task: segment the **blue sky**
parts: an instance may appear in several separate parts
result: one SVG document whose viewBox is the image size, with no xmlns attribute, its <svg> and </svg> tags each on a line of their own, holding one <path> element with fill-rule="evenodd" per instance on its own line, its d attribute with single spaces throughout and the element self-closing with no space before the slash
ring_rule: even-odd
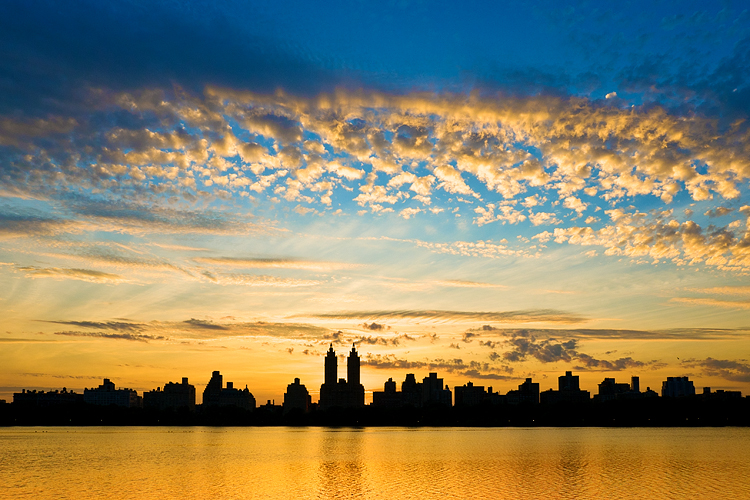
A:
<svg viewBox="0 0 750 500">
<path fill-rule="evenodd" d="M 186 375 L 197 381 L 216 368 L 251 386 L 261 400 L 280 395 L 287 381 L 299 375 L 313 387 L 320 381 L 323 349 L 332 340 L 343 352 L 351 342 L 360 346 L 368 391 L 408 371 L 441 370 L 451 385 L 486 379 L 511 388 L 528 375 L 544 379 L 573 368 L 592 386 L 604 376 L 638 376 L 657 388 L 664 376 L 689 375 L 707 386 L 746 389 L 749 379 L 750 249 L 748 183 L 750 176 L 750 15 L 742 3 L 628 2 L 609 10 L 594 2 L 563 3 L 303 2 L 41 2 L 6 2 L 0 8 L 0 246 L 0 304 L 8 321 L 4 341 L 12 362 L 1 371 L 3 395 L 21 387 L 91 386 L 102 375 L 143 390 Z"/>
</svg>

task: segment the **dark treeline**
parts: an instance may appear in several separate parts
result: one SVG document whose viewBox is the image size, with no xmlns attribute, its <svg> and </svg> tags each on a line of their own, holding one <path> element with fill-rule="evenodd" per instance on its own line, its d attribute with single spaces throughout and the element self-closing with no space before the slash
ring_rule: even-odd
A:
<svg viewBox="0 0 750 500">
<path fill-rule="evenodd" d="M 696 397 L 686 397 L 577 403 L 563 402 L 552 404 L 483 405 L 468 407 L 454 407 L 435 405 L 422 408 L 381 408 L 370 406 L 359 408 L 316 410 L 305 413 L 297 409 L 284 413 L 280 406 L 262 406 L 251 411 L 232 406 L 218 407 L 205 407 L 196 412 L 191 412 L 186 408 L 179 410 L 163 410 L 89 405 L 81 402 L 45 408 L 10 404 L 0 405 L 0 425 L 5 426 L 271 426 L 519 426 L 527 427 L 542 426 L 568 427 L 573 426 L 651 427 L 668 426 L 750 426 L 750 398 L 719 401 L 711 401 Z"/>
</svg>

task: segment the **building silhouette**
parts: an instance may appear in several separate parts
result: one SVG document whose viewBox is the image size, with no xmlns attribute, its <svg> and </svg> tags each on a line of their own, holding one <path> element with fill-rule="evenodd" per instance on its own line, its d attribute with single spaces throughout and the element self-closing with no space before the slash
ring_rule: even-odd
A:
<svg viewBox="0 0 750 500">
<path fill-rule="evenodd" d="M 631 388 L 630 384 L 624 383 L 617 383 L 615 378 L 605 378 L 602 382 L 598 384 L 598 393 L 595 397 L 595 400 L 600 401 L 609 401 L 618 399 L 623 395 L 630 392 Z"/>
<path fill-rule="evenodd" d="M 347 373 L 348 379 L 337 379 L 337 356 L 331 344 L 325 358 L 324 382 L 321 386 L 320 393 L 320 409 L 329 409 L 334 407 L 349 408 L 357 408 L 364 407 L 364 388 L 360 381 L 360 359 L 355 347 L 353 346 L 347 359 Z"/>
<path fill-rule="evenodd" d="M 701 396 L 704 400 L 716 401 L 737 400 L 742 398 L 741 391 L 719 390 L 712 392 L 710 387 L 704 387 Z"/>
<path fill-rule="evenodd" d="M 18 405 L 27 406 L 47 407 L 65 404 L 70 404 L 83 402 L 83 394 L 68 390 L 64 387 L 61 391 L 56 390 L 47 392 L 41 391 L 23 389 L 22 392 L 13 394 L 13 403 Z"/>
<path fill-rule="evenodd" d="M 676 397 L 695 396 L 695 388 L 693 382 L 687 377 L 668 377 L 666 381 L 663 382 L 661 393 L 662 397 Z"/>
<path fill-rule="evenodd" d="M 614 378 L 605 378 L 598 386 L 598 394 L 593 398 L 597 401 L 609 401 L 623 399 L 636 399 L 649 398 L 657 395 L 647 387 L 645 392 L 640 392 L 640 381 L 638 376 L 632 376 L 630 384 L 626 383 L 617 383 Z"/>
<path fill-rule="evenodd" d="M 85 403 L 90 404 L 104 406 L 113 405 L 132 408 L 142 406 L 142 398 L 138 395 L 136 391 L 128 388 L 116 389 L 114 384 L 108 379 L 104 379 L 102 384 L 97 388 L 84 389 L 83 399 Z"/>
<path fill-rule="evenodd" d="M 507 393 L 507 402 L 510 404 L 539 404 L 540 400 L 540 395 L 539 384 L 532 382 L 532 378 L 526 378 L 524 382 L 518 386 L 518 390 L 512 390 Z"/>
<path fill-rule="evenodd" d="M 169 382 L 165 385 L 162 391 L 161 388 L 143 393 L 143 404 L 144 408 L 152 408 L 160 410 L 187 408 L 190 412 L 195 411 L 196 390 L 194 386 L 188 383 L 188 378 L 183 376 L 181 384 Z"/>
<path fill-rule="evenodd" d="M 437 404 L 451 406 L 452 404 L 452 394 L 448 386 L 443 384 L 443 379 L 437 377 L 437 373 L 429 373 L 428 377 L 425 377 L 422 382 L 422 404 L 425 405 Z"/>
<path fill-rule="evenodd" d="M 404 406 L 411 406 L 416 408 L 422 406 L 422 384 L 417 382 L 414 374 L 407 374 L 404 381 L 401 386 L 402 398 Z"/>
<path fill-rule="evenodd" d="M 476 386 L 471 382 L 469 382 L 463 386 L 454 386 L 455 398 L 455 407 L 468 406 L 478 406 L 488 401 L 491 393 L 491 387 L 489 393 L 485 391 L 484 386 Z"/>
<path fill-rule="evenodd" d="M 403 392 L 397 392 L 396 387 L 396 383 L 391 377 L 384 383 L 384 391 L 373 391 L 373 406 L 376 406 L 386 408 L 397 408 L 405 406 L 403 399 Z"/>
<path fill-rule="evenodd" d="M 293 383 L 288 385 L 286 393 L 284 395 L 283 410 L 285 414 L 295 409 L 300 410 L 305 413 L 309 411 L 311 404 L 311 398 L 308 391 L 305 386 L 301 384 L 299 378 L 295 378 Z"/>
<path fill-rule="evenodd" d="M 383 392 L 373 391 L 373 405 L 381 407 L 394 408 L 410 406 L 416 408 L 432 405 L 452 406 L 452 393 L 448 387 L 443 385 L 443 379 L 437 377 L 437 373 L 430 373 L 428 377 L 424 377 L 422 383 L 417 383 L 414 374 L 407 374 L 401 386 L 401 392 L 396 392 L 396 382 L 391 378 L 385 383 Z"/>
<path fill-rule="evenodd" d="M 256 407 L 256 401 L 254 397 L 247 387 L 242 390 L 235 388 L 232 382 L 227 382 L 226 388 L 223 387 L 223 377 L 219 371 L 214 371 L 211 378 L 204 391 L 203 396 L 203 407 L 220 406 L 236 406 L 248 410 L 254 410 Z"/>
<path fill-rule="evenodd" d="M 571 371 L 566 371 L 564 376 L 558 376 L 558 390 L 556 391 L 551 389 L 540 393 L 540 402 L 543 404 L 553 404 L 561 402 L 577 402 L 575 403 L 585 402 L 590 400 L 590 393 L 580 389 L 579 380 L 579 376 L 574 376 Z"/>
<path fill-rule="evenodd" d="M 638 393 L 640 393 L 640 384 L 639 377 L 637 376 L 632 376 L 631 379 L 631 392 Z"/>
</svg>

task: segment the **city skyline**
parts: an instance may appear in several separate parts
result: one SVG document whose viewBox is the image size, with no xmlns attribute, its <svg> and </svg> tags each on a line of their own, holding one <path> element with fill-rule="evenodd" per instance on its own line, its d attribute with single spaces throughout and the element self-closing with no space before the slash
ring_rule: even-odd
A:
<svg viewBox="0 0 750 500">
<path fill-rule="evenodd" d="M 385 392 L 373 390 L 365 391 L 359 382 L 361 376 L 359 358 L 355 345 L 347 355 L 336 355 L 331 342 L 325 358 L 323 383 L 320 391 L 308 390 L 297 376 L 279 400 L 285 402 L 290 389 L 303 392 L 308 400 L 307 405 L 314 404 L 323 411 L 335 408 L 361 408 L 370 404 L 388 406 L 389 402 L 375 399 L 374 393 L 384 394 L 397 392 L 395 381 L 390 377 L 384 383 Z M 236 406 L 246 409 L 255 409 L 256 399 L 246 384 L 244 391 L 234 386 L 234 381 L 227 380 L 226 385 L 221 370 L 214 370 L 209 381 L 205 385 L 203 391 L 196 390 L 196 386 L 188 383 L 189 377 L 182 377 L 180 383 L 166 382 L 162 391 L 160 386 L 143 392 L 143 396 L 138 396 L 136 391 L 131 388 L 118 388 L 119 398 L 130 403 L 119 403 L 118 396 L 113 394 L 116 385 L 107 377 L 99 387 L 105 396 L 100 405 L 115 404 L 127 406 L 142 406 L 147 393 L 153 397 L 169 393 L 178 394 L 177 402 L 167 407 L 180 408 L 188 395 L 192 399 L 190 406 L 206 405 Z M 594 400 L 603 395 L 614 395 L 622 393 L 656 395 L 660 392 L 648 386 L 641 392 L 640 377 L 631 375 L 629 383 L 617 383 L 615 378 L 606 378 L 598 384 L 598 394 L 594 396 Z M 476 384 L 469 380 L 450 389 L 448 384 L 443 385 L 443 378 L 437 378 L 438 372 L 431 372 L 423 379 L 423 383 L 431 383 L 438 392 L 446 390 L 447 399 L 437 395 L 431 396 L 437 401 L 445 402 L 449 406 L 459 406 L 457 393 L 468 388 L 484 391 L 484 386 Z M 673 397 L 698 394 L 695 382 L 686 377 L 670 377 L 661 383 L 661 396 Z M 557 391 L 585 393 L 583 400 L 571 399 L 572 403 L 590 400 L 592 393 L 581 387 L 579 376 L 569 370 L 557 377 Z M 546 390 L 530 376 L 517 388 L 534 385 L 536 394 L 536 404 L 540 401 L 539 396 L 547 392 L 555 392 L 555 387 Z M 346 360 L 346 377 L 338 377 L 337 364 L 339 357 Z M 418 385 L 414 373 L 407 373 L 401 387 L 403 391 L 406 384 Z M 690 390 L 669 388 L 673 382 L 689 384 Z M 75 390 L 65 388 L 49 391 L 55 394 L 75 394 Z M 491 385 L 487 390 L 488 396 L 504 394 L 502 390 L 494 391 Z M 703 385 L 703 394 L 715 394 L 710 386 Z M 398 405 L 417 405 L 421 403 L 407 400 Z M 24 388 L 20 394 L 36 393 L 38 391 Z M 96 390 L 96 388 L 84 388 L 82 396 Z M 731 391 L 737 398 L 741 397 L 741 391 Z M 317 402 L 310 399 L 316 393 L 320 398 Z M 161 404 L 155 399 L 151 407 L 157 407 Z M 275 399 L 268 399 L 268 405 L 274 404 Z M 13 396 L 14 401 L 20 395 L 17 391 Z M 508 395 L 517 391 L 510 388 Z M 366 398 L 365 393 L 370 393 L 372 397 Z M 199 394 L 203 395 L 202 400 L 197 399 Z M 322 392 L 327 386 L 327 394 Z M 133 402 L 137 396 L 139 403 Z M 251 406 L 245 406 L 252 400 Z"/>
<path fill-rule="evenodd" d="M 641 386 L 657 388 L 666 377 L 687 377 L 713 389 L 750 392 L 750 16 L 742 3 L 635 2 L 604 10 L 590 3 L 541 1 L 512 6 L 486 3 L 333 3 L 324 10 L 303 1 L 277 4 L 80 2 L 7 2 L 0 6 L 0 308 L 3 314 L 0 400 L 22 389 L 85 388 L 106 378 L 144 393 L 179 375 L 195 382 L 217 369 L 239 386 L 253 380 L 256 401 L 280 399 L 284 385 L 299 377 L 316 400 L 328 347 L 340 353 L 356 346 L 367 403 L 388 377 L 401 381 L 407 373 L 439 372 L 450 388 L 471 381 L 477 385 L 514 389 L 528 378 L 553 387 L 558 374 L 573 370 L 587 388 L 606 378 L 640 377 Z"/>
</svg>

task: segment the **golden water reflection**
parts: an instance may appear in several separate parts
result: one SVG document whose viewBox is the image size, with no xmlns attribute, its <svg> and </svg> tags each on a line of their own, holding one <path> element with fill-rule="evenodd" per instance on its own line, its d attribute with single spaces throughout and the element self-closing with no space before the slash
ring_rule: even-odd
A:
<svg viewBox="0 0 750 500">
<path fill-rule="evenodd" d="M 0 499 L 131 499 L 360 498 L 404 499 L 411 498 L 544 498 L 548 499 L 641 498 L 750 498 L 750 429 L 727 428 L 697 429 L 514 429 L 421 429 L 399 428 L 340 429 L 310 428 L 101 428 L 0 428 Z"/>
</svg>

